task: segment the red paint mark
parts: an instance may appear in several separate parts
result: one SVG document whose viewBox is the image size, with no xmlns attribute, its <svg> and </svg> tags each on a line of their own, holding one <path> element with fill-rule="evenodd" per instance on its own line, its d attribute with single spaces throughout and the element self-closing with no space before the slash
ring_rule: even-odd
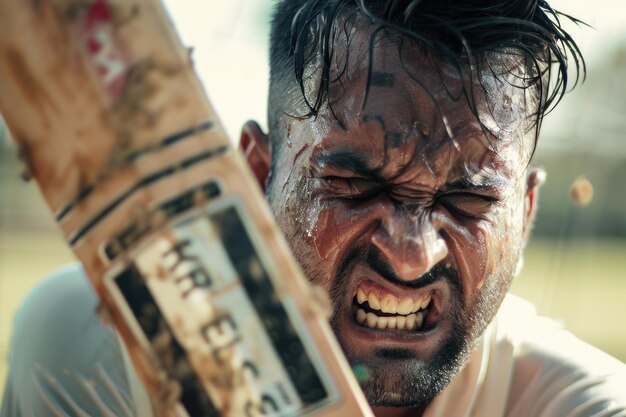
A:
<svg viewBox="0 0 626 417">
<path fill-rule="evenodd" d="M 109 71 L 107 67 L 102 66 L 98 66 L 97 69 L 98 74 L 103 77 L 106 76 Z"/>
<path fill-rule="evenodd" d="M 106 0 L 96 0 L 89 9 L 87 13 L 87 25 L 91 26 L 99 22 L 107 22 L 111 21 L 112 17 L 111 11 L 109 6 Z"/>
<path fill-rule="evenodd" d="M 89 38 L 87 42 L 87 47 L 90 54 L 94 54 L 98 52 L 99 52 L 102 47 L 102 44 L 95 39 L 93 38 Z"/>
<path fill-rule="evenodd" d="M 90 6 L 86 12 L 75 24 L 76 35 L 85 49 L 92 67 L 107 94 L 112 100 L 116 100 L 122 93 L 126 82 L 126 72 L 128 68 L 128 63 L 116 39 L 113 24 L 113 15 L 111 7 L 107 0 L 95 0 Z"/>
</svg>

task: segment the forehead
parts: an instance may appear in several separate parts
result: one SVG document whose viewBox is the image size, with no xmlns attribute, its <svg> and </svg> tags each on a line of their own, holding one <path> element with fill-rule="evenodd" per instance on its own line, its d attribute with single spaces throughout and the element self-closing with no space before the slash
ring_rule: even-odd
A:
<svg viewBox="0 0 626 417">
<path fill-rule="evenodd" d="M 336 41 L 328 76 L 331 81 L 329 87 L 329 102 L 333 104 L 347 98 L 342 104 L 350 104 L 350 110 L 358 112 L 386 101 L 395 101 L 397 105 L 393 111 L 402 110 L 406 112 L 419 113 L 425 118 L 435 112 L 439 113 L 436 121 L 446 124 L 446 119 L 450 120 L 452 115 L 469 119 L 476 125 L 484 125 L 494 137 L 503 141 L 510 138 L 512 133 L 529 128 L 536 104 L 536 88 L 525 88 L 523 80 L 528 80 L 523 58 L 511 51 L 490 54 L 475 58 L 472 63 L 461 67 L 452 64 L 409 41 L 395 37 L 372 37 L 371 29 L 362 29 L 346 39 Z"/>
<path fill-rule="evenodd" d="M 307 120 L 313 129 L 307 135 L 316 142 L 315 151 L 325 153 L 331 150 L 351 149 L 362 154 L 374 163 L 387 164 L 389 169 L 408 163 L 410 158 L 443 164 L 441 154 L 447 154 L 448 162 L 458 166 L 489 165 L 494 169 L 504 169 L 505 162 L 526 165 L 534 135 L 528 115 L 533 98 L 529 91 L 520 88 L 513 83 L 517 75 L 511 68 L 513 59 L 505 56 L 494 57 L 478 71 L 460 71 L 423 53 L 417 46 L 384 37 L 371 44 L 369 37 L 356 34 L 349 42 L 349 54 L 346 45 L 339 42 L 331 66 L 328 102 L 317 118 Z"/>
</svg>

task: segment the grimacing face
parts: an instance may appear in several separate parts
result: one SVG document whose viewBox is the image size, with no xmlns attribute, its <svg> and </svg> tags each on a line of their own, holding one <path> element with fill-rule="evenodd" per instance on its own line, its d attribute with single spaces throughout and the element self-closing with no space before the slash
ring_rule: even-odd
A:
<svg viewBox="0 0 626 417">
<path fill-rule="evenodd" d="M 379 42 L 374 53 L 372 83 L 365 106 L 363 102 L 367 75 L 366 42 L 356 46 L 341 81 L 330 84 L 329 99 L 334 115 L 327 104 L 316 118 L 283 117 L 280 133 L 285 142 L 275 156 L 275 168 L 266 194 L 278 222 L 307 278 L 329 291 L 333 307 L 331 325 L 351 365 L 367 367 L 369 378 L 360 382 L 371 405 L 421 407 L 437 395 L 456 375 L 504 297 L 518 265 L 534 199 L 536 172 L 526 172 L 534 134 L 530 126 L 526 104 L 532 102 L 531 94 L 499 80 L 490 73 L 474 79 L 478 113 L 491 133 L 487 137 L 465 99 L 451 98 L 459 91 L 460 79 L 452 70 L 438 69 L 416 49 L 403 48 L 401 59 L 395 42 Z"/>
</svg>

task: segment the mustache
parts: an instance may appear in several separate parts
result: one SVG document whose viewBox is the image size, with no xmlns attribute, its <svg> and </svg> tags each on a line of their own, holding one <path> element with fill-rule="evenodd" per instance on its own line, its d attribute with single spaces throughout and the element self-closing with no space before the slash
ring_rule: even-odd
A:
<svg viewBox="0 0 626 417">
<path fill-rule="evenodd" d="M 348 252 L 338 268 L 336 278 L 331 286 L 330 293 L 330 297 L 333 304 L 340 302 L 349 283 L 348 279 L 355 266 L 359 264 L 364 264 L 384 279 L 399 286 L 414 289 L 420 289 L 437 282 L 444 281 L 450 286 L 452 291 L 458 296 L 459 301 L 463 301 L 464 295 L 458 270 L 451 265 L 447 265 L 442 261 L 437 264 L 424 274 L 411 280 L 401 279 L 389 262 L 379 251 L 371 247 L 360 245 L 352 248 Z"/>
<path fill-rule="evenodd" d="M 420 289 L 442 280 L 446 280 L 451 285 L 453 281 L 460 284 L 460 279 L 458 271 L 451 266 L 447 266 L 442 262 L 438 263 L 425 273 L 411 280 L 402 279 L 396 273 L 394 269 L 383 255 L 379 252 L 375 250 L 368 250 L 365 259 L 365 264 L 371 269 L 386 280 L 397 285 L 413 289 Z"/>
</svg>

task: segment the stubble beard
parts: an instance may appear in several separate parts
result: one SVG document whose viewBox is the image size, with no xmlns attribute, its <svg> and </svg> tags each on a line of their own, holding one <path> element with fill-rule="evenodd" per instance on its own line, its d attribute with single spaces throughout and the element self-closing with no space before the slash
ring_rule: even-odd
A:
<svg viewBox="0 0 626 417">
<path fill-rule="evenodd" d="M 373 357 L 362 358 L 351 355 L 343 342 L 339 331 L 338 318 L 345 307 L 345 287 L 352 269 L 360 262 L 365 262 L 367 248 L 355 247 L 346 256 L 334 276 L 327 277 L 319 269 L 317 253 L 306 241 L 302 226 L 293 224 L 289 216 L 277 216 L 277 220 L 294 255 L 305 275 L 312 283 L 330 288 L 330 296 L 333 309 L 330 324 L 351 367 L 364 366 L 367 370 L 368 378 L 358 380 L 370 406 L 408 407 L 415 408 L 426 406 L 448 386 L 466 364 L 471 353 L 479 343 L 484 331 L 495 315 L 508 289 L 521 253 L 520 247 L 514 249 L 502 260 L 498 269 L 487 276 L 485 284 L 475 295 L 474 300 L 466 300 L 458 272 L 443 274 L 451 288 L 453 302 L 451 308 L 452 325 L 448 337 L 444 340 L 434 356 L 425 360 L 401 351 L 387 349 L 376 351 Z M 275 214 L 282 210 L 270 202 Z M 442 270 L 442 266 L 435 266 L 432 271 Z M 267 191 L 272 189 L 271 183 Z"/>
<path fill-rule="evenodd" d="M 340 343 L 351 366 L 365 371 L 366 377 L 358 379 L 362 389 L 371 406 L 384 406 L 417 408 L 425 406 L 447 386 L 465 363 L 472 347 L 468 341 L 468 330 L 462 326 L 462 288 L 458 274 L 454 270 L 438 265 L 428 273 L 448 282 L 453 294 L 454 306 L 450 306 L 453 324 L 449 335 L 436 350 L 436 354 L 431 357 L 424 357 L 408 349 L 381 348 L 374 350 L 372 355 L 365 357 L 352 355 L 340 335 L 339 321 L 341 315 L 345 314 L 345 285 L 352 270 L 358 264 L 371 266 L 372 261 L 367 248 L 355 247 L 347 255 L 339 268 L 330 292 L 334 313 L 330 320 L 330 324 Z"/>
<path fill-rule="evenodd" d="M 495 315 L 508 289 L 517 257 L 503 263 L 502 267 L 488 276 L 482 289 L 477 293 L 474 300 L 465 300 L 459 276 L 456 272 L 437 265 L 431 272 L 444 276 L 451 289 L 453 301 L 451 316 L 451 331 L 432 357 L 421 358 L 407 350 L 377 349 L 371 357 L 359 357 L 351 354 L 346 345 L 342 340 L 338 324 L 340 315 L 345 311 L 345 285 L 352 269 L 359 263 L 366 262 L 362 249 L 354 248 L 346 257 L 333 280 L 330 291 L 333 313 L 330 324 L 352 368 L 359 367 L 366 370 L 367 377 L 358 380 L 370 406 L 404 407 L 417 408 L 425 406 L 444 390 L 460 372 L 467 362 L 470 355 L 480 341 L 484 331 Z M 314 259 L 305 244 L 296 244 L 297 254 L 307 254 L 302 257 L 296 256 L 307 277 L 318 284 L 323 278 L 310 260 Z"/>
</svg>

